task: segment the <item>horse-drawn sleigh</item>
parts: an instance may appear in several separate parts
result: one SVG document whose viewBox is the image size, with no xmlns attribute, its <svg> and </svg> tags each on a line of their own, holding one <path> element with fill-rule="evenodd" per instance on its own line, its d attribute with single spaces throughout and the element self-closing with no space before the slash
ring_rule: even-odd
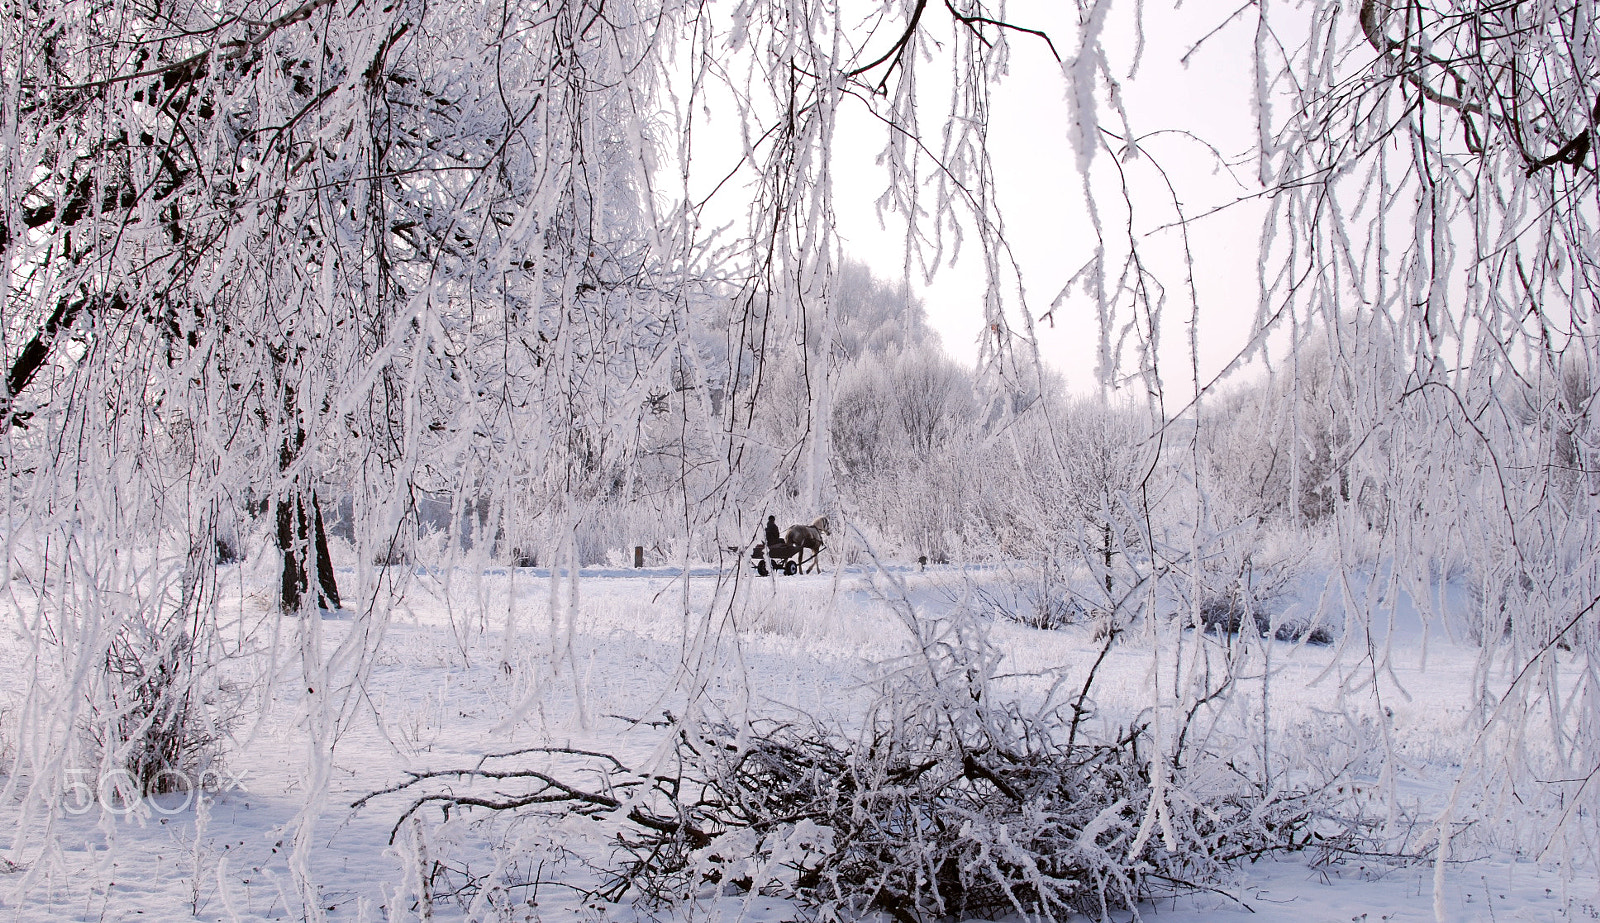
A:
<svg viewBox="0 0 1600 923">
<path fill-rule="evenodd" d="M 808 570 L 815 573 L 818 566 L 818 557 L 824 545 L 823 536 L 829 534 L 828 516 L 820 516 L 810 525 L 797 524 L 791 527 L 776 540 L 771 540 L 777 531 L 769 516 L 768 541 L 756 545 L 751 552 L 752 563 L 759 575 L 766 576 L 774 570 L 784 575 L 792 575 Z"/>
</svg>

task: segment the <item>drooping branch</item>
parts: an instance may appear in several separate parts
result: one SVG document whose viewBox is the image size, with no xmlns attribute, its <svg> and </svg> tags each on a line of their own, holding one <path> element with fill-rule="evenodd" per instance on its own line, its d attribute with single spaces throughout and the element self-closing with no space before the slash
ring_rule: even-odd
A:
<svg viewBox="0 0 1600 923">
<path fill-rule="evenodd" d="M 1466 86 L 1467 82 L 1452 66 L 1449 62 L 1430 53 L 1420 45 L 1399 40 L 1390 39 L 1383 28 L 1391 8 L 1388 0 L 1364 0 L 1359 16 L 1362 31 L 1369 44 L 1384 58 L 1414 58 L 1439 68 L 1455 80 L 1458 87 Z M 1428 83 L 1424 76 L 1416 69 L 1406 66 L 1403 60 L 1398 62 L 1401 75 L 1412 84 L 1430 101 L 1455 110 L 1463 115 L 1481 115 L 1484 111 L 1479 104 L 1459 97 L 1446 95 Z"/>
<path fill-rule="evenodd" d="M 955 20 L 967 27 L 982 39 L 984 38 L 977 28 L 984 25 L 1034 36 L 1043 40 L 1047 45 L 1052 55 L 1059 64 L 1061 57 L 1049 35 L 1043 31 L 992 18 L 978 13 L 966 14 L 957 9 L 952 0 L 945 0 L 945 6 Z"/>
<path fill-rule="evenodd" d="M 900 66 L 920 27 L 923 15 L 928 5 L 927 0 L 918 0 L 908 20 L 905 28 L 885 52 L 868 63 L 845 71 L 846 78 L 856 78 L 886 64 L 887 68 L 875 87 L 876 92 L 884 93 L 895 69 Z M 1061 58 L 1050 36 L 1044 31 L 1019 25 L 985 15 L 981 12 L 963 12 L 950 0 L 944 0 L 944 6 L 954 20 L 971 32 L 986 46 L 991 44 L 980 28 L 987 25 L 1004 31 L 1012 31 L 1037 37 L 1046 43 L 1053 57 L 1059 62 Z"/>
<path fill-rule="evenodd" d="M 31 81 L 22 81 L 23 88 L 31 90 L 47 89 L 59 91 L 79 92 L 100 89 L 149 77 L 161 77 L 166 88 L 170 90 L 184 84 L 196 82 L 210 74 L 210 60 L 236 60 L 244 58 L 282 29 L 306 20 L 319 9 L 330 4 L 334 0 L 308 0 L 299 7 L 259 26 L 259 30 L 249 37 L 221 42 L 215 49 L 208 49 L 173 62 L 127 74 L 69 85 L 44 85 Z M 238 21 L 238 17 L 228 17 L 221 22 L 211 31 L 216 32 Z"/>
</svg>

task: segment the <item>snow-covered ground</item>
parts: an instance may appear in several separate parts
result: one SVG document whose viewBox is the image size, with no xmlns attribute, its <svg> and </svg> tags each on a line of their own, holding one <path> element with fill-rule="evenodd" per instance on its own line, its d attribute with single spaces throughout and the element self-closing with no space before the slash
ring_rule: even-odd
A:
<svg viewBox="0 0 1600 923">
<path fill-rule="evenodd" d="M 530 569 L 417 575 L 378 643 L 344 644 L 368 625 L 334 612 L 319 625 L 323 652 L 377 650 L 369 668 L 336 661 L 334 674 L 361 678 L 330 697 L 307 697 L 295 639 L 304 627 L 286 622 L 275 665 L 248 647 L 225 666 L 238 700 L 233 736 L 213 794 L 160 796 L 129 812 L 86 810 L 44 820 L 13 797 L 0 807 L 0 822 L 15 831 L 0 877 L 5 917 L 20 920 L 354 920 L 459 919 L 470 914 L 448 895 L 419 901 L 418 869 L 445 866 L 435 885 L 499 861 L 520 862 L 526 886 L 480 896 L 478 918 L 548 921 L 785 921 L 806 919 L 806 910 L 782 899 L 710 892 L 680 906 L 609 905 L 580 893 L 595 876 L 580 860 L 603 847 L 567 826 L 482 817 L 422 836 L 423 824 L 395 824 L 409 802 L 405 792 L 379 796 L 355 809 L 356 800 L 405 781 L 409 772 L 473 767 L 486 755 L 545 745 L 602 751 L 638 767 L 658 753 L 664 731 L 649 720 L 680 708 L 696 682 L 708 682 L 702 701 L 731 711 L 848 722 L 878 664 L 908 649 L 904 625 L 879 595 L 885 581 L 863 571 L 774 579 L 745 579 L 732 617 L 708 616 L 722 575 L 707 566 L 684 578 L 672 569 L 584 571 L 570 633 L 564 604 L 552 615 L 549 573 Z M 1514 853 L 1508 837 L 1481 836 L 1445 868 L 1437 895 L 1433 865 L 1302 852 L 1243 865 L 1225 889 L 1164 898 L 1143 908 L 1144 916 L 1164 920 L 1344 921 L 1600 919 L 1600 887 L 1591 871 L 1560 870 Z M 1321 747 L 1339 689 L 1379 651 L 1376 682 L 1391 716 L 1399 798 L 1424 818 L 1449 789 L 1471 732 L 1467 707 L 1478 651 L 1445 631 L 1422 632 L 1414 619 L 1344 645 L 1319 647 L 1272 643 L 1271 732 L 1275 747 Z M 1040 670 L 1086 671 L 1101 647 L 1087 625 L 1046 632 L 997 621 L 991 627 L 1019 696 Z M 1111 650 L 1094 689 L 1102 721 L 1115 724 L 1143 706 L 1154 663 L 1153 640 L 1135 627 Z M 894 573 L 919 617 L 937 618 L 968 586 L 959 570 Z M 26 692 L 33 648 L 13 639 L 0 648 L 0 705 L 15 714 Z M 245 624 L 266 622 L 266 594 L 238 591 L 229 604 Z M 318 726 L 335 735 L 331 761 L 319 757 Z M 312 720 L 308 701 L 330 709 L 327 722 Z"/>
</svg>

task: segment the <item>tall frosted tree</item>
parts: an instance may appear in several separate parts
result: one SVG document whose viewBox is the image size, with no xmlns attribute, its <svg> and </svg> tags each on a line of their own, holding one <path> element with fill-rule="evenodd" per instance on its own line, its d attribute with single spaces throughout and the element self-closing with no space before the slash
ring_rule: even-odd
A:
<svg viewBox="0 0 1600 923">
<path fill-rule="evenodd" d="M 1594 530 L 1600 523 L 1593 489 L 1591 410 L 1594 351 L 1596 168 L 1589 141 L 1599 114 L 1594 3 L 1400 3 L 1366 0 L 1354 11 L 1336 4 L 1313 4 L 1305 41 L 1278 45 L 1273 19 L 1263 14 L 1258 29 L 1262 181 L 1276 193 L 1269 212 L 1260 325 L 1326 330 L 1325 354 L 1343 394 L 1344 443 L 1330 455 L 1353 474 L 1380 473 L 1389 490 L 1389 551 L 1424 587 L 1430 561 L 1468 558 L 1493 622 L 1482 648 L 1484 676 L 1510 676 L 1485 683 L 1483 751 L 1466 766 L 1439 828 L 1447 857 L 1449 822 L 1479 792 L 1531 798 L 1554 816 L 1566 816 L 1572 799 L 1587 800 L 1597 753 L 1587 742 L 1600 717 L 1593 681 L 1600 630 Z M 1548 845 L 1571 846 L 1581 827 L 1562 825 Z"/>
<path fill-rule="evenodd" d="M 310 723 L 309 792 L 294 843 L 301 880 L 338 726 L 350 717 L 349 685 L 368 667 L 387 622 L 390 573 L 365 566 L 404 534 L 420 491 L 448 489 L 555 504 L 603 488 L 626 464 L 627 417 L 639 417 L 642 391 L 667 375 L 663 362 L 694 294 L 684 288 L 687 255 L 653 214 L 646 164 L 653 151 L 655 28 L 671 10 L 577 3 L 453 7 L 311 3 L 13 6 L 5 17 L 5 391 L 0 395 L 8 489 L 7 567 L 32 582 L 38 609 L 22 615 L 47 669 L 22 709 L 33 809 L 53 812 L 66 773 L 129 768 L 127 799 L 191 777 L 223 735 L 204 705 L 227 650 L 216 636 L 216 568 L 253 531 L 268 534 L 282 573 L 274 592 L 288 625 L 266 633 L 297 648 Z M 358 565 L 353 584 L 337 586 L 328 549 L 326 496 L 350 497 Z M 335 650 L 325 646 L 318 608 L 350 607 L 360 624 Z"/>
</svg>

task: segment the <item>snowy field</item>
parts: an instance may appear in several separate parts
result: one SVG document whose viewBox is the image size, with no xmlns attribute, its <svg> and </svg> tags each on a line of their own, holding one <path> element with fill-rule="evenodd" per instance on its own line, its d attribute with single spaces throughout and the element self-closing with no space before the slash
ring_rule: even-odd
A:
<svg viewBox="0 0 1600 923">
<path fill-rule="evenodd" d="M 674 907 L 600 900 L 584 893 L 609 847 L 599 821 L 469 814 L 446 824 L 429 808 L 396 826 L 411 797 L 401 791 L 354 803 L 405 781 L 408 773 L 476 767 L 485 756 L 541 746 L 601 751 L 638 768 L 661 758 L 664 730 L 652 720 L 682 708 L 693 690 L 705 711 L 849 723 L 882 665 L 909 650 L 906 627 L 884 596 L 901 596 L 919 619 L 937 619 L 1001 574 L 908 569 L 885 576 L 860 571 L 776 579 L 740 578 L 734 617 L 704 616 L 729 576 L 707 567 L 683 577 L 670 569 L 584 571 L 576 608 L 554 607 L 548 572 L 531 569 L 417 575 L 380 637 L 352 638 L 367 626 L 343 613 L 329 613 L 314 630 L 286 621 L 275 664 L 261 645 L 272 625 L 268 594 L 248 589 L 225 592 L 234 636 L 245 641 L 226 665 L 236 718 L 212 794 L 165 794 L 128 809 L 101 811 L 84 789 L 62 795 L 71 809 L 50 821 L 12 785 L 0 821 L 15 831 L 3 858 L 4 916 L 19 920 L 495 920 L 773 923 L 810 919 L 807 909 L 776 895 L 753 896 L 707 886 Z M 1521 856 L 1492 832 L 1463 838 L 1448 866 L 1309 850 L 1240 865 L 1225 889 L 1164 897 L 1140 908 L 1146 918 L 1171 921 L 1600 920 L 1600 890 L 1594 877 Z M 1478 649 L 1447 631 L 1423 629 L 1403 605 L 1396 624 L 1325 647 L 1270 642 L 1256 647 L 1271 663 L 1269 744 L 1296 757 L 1337 748 L 1336 711 L 1389 708 L 1396 774 L 1366 780 L 1416 818 L 1429 819 L 1448 793 L 1470 739 L 1469 686 L 1478 669 Z M 1048 632 L 996 620 L 986 624 L 1004 657 L 1002 687 L 1023 698 L 1036 694 L 1048 670 L 1080 680 L 1102 649 L 1088 624 Z M 1094 689 L 1097 725 L 1110 729 L 1134 718 L 1160 660 L 1155 636 L 1135 625 L 1109 652 Z M 34 664 L 31 646 L 11 639 L 3 649 L 0 708 L 23 710 Z M 334 677 L 334 696 L 309 696 L 296 646 L 319 631 Z M 1376 678 L 1364 695 L 1339 695 L 1363 669 Z M 319 726 L 333 733 L 332 760 L 317 758 Z M 491 872 L 505 886 L 448 889 Z M 1241 693 L 1241 722 L 1249 720 L 1258 691 Z M 423 897 L 422 869 L 433 869 L 432 897 Z M 349 661 L 360 650 L 376 651 L 365 667 Z M 6 740 L 7 757 L 26 741 Z"/>
</svg>

